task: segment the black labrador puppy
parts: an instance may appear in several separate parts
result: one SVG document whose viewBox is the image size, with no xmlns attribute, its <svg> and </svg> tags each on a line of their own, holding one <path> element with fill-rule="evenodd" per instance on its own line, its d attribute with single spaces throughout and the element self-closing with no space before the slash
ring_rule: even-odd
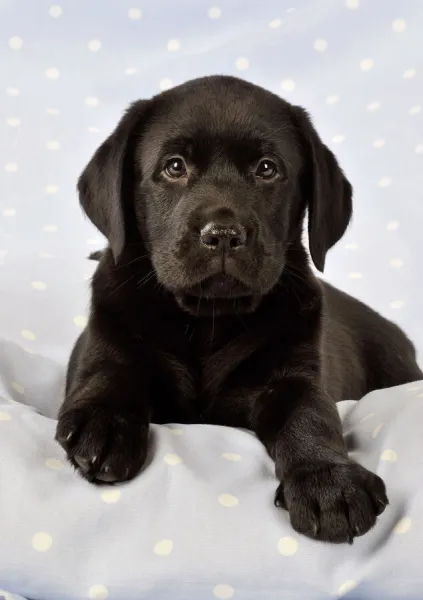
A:
<svg viewBox="0 0 423 600">
<path fill-rule="evenodd" d="M 86 214 L 109 241 L 93 279 L 91 313 L 87 327 L 76 344 L 69 364 L 66 398 L 60 411 L 56 436 L 73 464 L 88 481 L 113 483 L 131 479 L 140 471 L 146 459 L 150 422 L 208 423 L 253 429 L 274 461 L 279 481 L 275 503 L 288 509 L 294 529 L 316 539 L 342 543 L 368 531 L 388 503 L 382 479 L 349 459 L 335 402 L 342 399 L 358 399 L 373 389 L 393 386 L 422 378 L 412 343 L 398 327 L 360 302 L 315 277 L 302 241 L 304 216 L 307 210 L 310 255 L 317 270 L 323 271 L 327 251 L 343 236 L 352 215 L 352 189 L 331 151 L 321 141 L 305 111 L 256 86 L 232 77 L 216 76 L 194 80 L 150 99 L 135 102 L 93 157 L 79 180 L 80 201 Z"/>
</svg>

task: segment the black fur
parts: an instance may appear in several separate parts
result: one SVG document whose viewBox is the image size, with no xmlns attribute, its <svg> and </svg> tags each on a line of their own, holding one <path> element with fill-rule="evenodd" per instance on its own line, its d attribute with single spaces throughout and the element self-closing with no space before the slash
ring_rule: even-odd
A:
<svg viewBox="0 0 423 600">
<path fill-rule="evenodd" d="M 57 438 L 80 473 L 92 482 L 126 481 L 139 473 L 147 456 L 149 422 L 211 423 L 253 429 L 275 462 L 276 473 L 281 482 L 274 501 L 288 509 L 294 529 L 323 541 L 346 542 L 369 530 L 388 502 L 382 480 L 348 458 L 335 402 L 342 399 L 358 399 L 371 390 L 401 384 L 422 378 L 412 343 L 398 327 L 358 301 L 314 277 L 302 240 L 303 220 L 307 210 L 310 253 L 315 266 L 323 272 L 327 251 L 343 236 L 352 214 L 352 189 L 331 151 L 322 143 L 306 112 L 251 84 L 229 77 L 211 77 L 195 80 L 130 107 L 112 135 L 99 148 L 79 180 L 80 203 L 90 219 L 109 240 L 93 279 L 90 322 L 75 346 L 69 366 L 66 397 L 59 415 Z M 227 239 L 213 238 L 206 248 L 201 233 L 209 222 L 231 237 L 234 231 L 246 232 L 232 248 Z"/>
</svg>

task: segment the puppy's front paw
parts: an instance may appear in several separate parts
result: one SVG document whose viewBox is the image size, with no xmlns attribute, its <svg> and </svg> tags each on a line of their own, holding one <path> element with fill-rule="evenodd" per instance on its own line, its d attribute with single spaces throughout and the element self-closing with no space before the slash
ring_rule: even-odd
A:
<svg viewBox="0 0 423 600">
<path fill-rule="evenodd" d="M 291 523 L 295 530 L 312 538 L 337 543 L 348 542 L 352 543 L 354 537 L 363 535 L 374 526 L 376 519 L 385 509 L 388 503 L 385 486 L 381 478 L 356 463 L 351 461 L 345 464 L 320 463 L 303 465 L 293 470 L 280 485 L 276 493 L 275 504 L 284 507 L 289 511 Z"/>
<path fill-rule="evenodd" d="M 146 459 L 148 448 L 148 424 L 137 414 L 129 410 L 112 408 L 106 405 L 92 403 L 65 411 L 60 415 L 56 432 L 56 439 L 66 451 L 70 461 L 84 478 L 92 482 L 103 483 L 116 483 L 131 479 L 140 471 Z"/>
</svg>

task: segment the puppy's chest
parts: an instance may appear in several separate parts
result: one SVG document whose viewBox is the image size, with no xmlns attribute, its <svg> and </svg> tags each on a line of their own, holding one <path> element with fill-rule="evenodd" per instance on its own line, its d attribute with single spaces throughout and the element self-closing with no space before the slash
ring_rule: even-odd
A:
<svg viewBox="0 0 423 600">
<path fill-rule="evenodd" d="M 188 351 L 163 355 L 163 375 L 161 389 L 154 407 L 154 421 L 159 422 L 173 421 L 191 423 L 206 423 L 248 428 L 253 405 L 264 389 L 263 381 L 266 379 L 257 366 L 253 369 L 253 359 L 250 355 L 243 356 L 242 350 L 233 345 L 214 346 L 210 343 L 205 349 L 196 345 L 188 347 Z"/>
</svg>

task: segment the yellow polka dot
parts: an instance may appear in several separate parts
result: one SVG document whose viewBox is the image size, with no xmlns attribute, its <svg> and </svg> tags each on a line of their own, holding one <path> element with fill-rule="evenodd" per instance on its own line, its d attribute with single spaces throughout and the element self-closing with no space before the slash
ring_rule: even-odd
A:
<svg viewBox="0 0 423 600">
<path fill-rule="evenodd" d="M 88 320 L 87 317 L 79 315 L 74 317 L 73 321 L 76 326 L 81 328 L 85 328 L 87 324 Z"/>
<path fill-rule="evenodd" d="M 286 556 L 292 556 L 296 554 L 299 548 L 299 544 L 298 544 L 297 540 L 291 537 L 284 537 L 279 540 L 278 545 L 278 551 L 281 555 Z"/>
<path fill-rule="evenodd" d="M 102 500 L 106 503 L 108 504 L 112 504 L 118 502 L 121 497 L 121 493 L 119 489 L 115 489 L 111 488 L 112 489 L 107 489 L 103 491 L 100 495 Z"/>
<path fill-rule="evenodd" d="M 372 435 L 373 439 L 374 439 L 378 436 L 384 425 L 384 423 L 381 423 L 373 430 Z"/>
<path fill-rule="evenodd" d="M 219 584 L 214 587 L 213 593 L 214 597 L 219 599 L 220 600 L 227 600 L 231 599 L 234 595 L 234 589 L 231 585 L 225 584 Z"/>
<path fill-rule="evenodd" d="M 397 523 L 394 529 L 395 533 L 399 534 L 403 534 L 407 533 L 410 530 L 412 522 L 410 517 L 404 517 Z"/>
<path fill-rule="evenodd" d="M 172 465 L 176 465 L 181 463 L 183 461 L 182 460 L 178 455 L 170 453 L 169 453 L 164 456 L 164 460 L 167 464 Z"/>
<path fill-rule="evenodd" d="M 154 549 L 154 553 L 159 556 L 167 556 L 172 552 L 173 548 L 173 541 L 171 540 L 166 539 L 160 541 L 155 544 Z"/>
<path fill-rule="evenodd" d="M 0 411 L 0 421 L 10 421 L 12 420 L 12 416 L 8 413 L 4 411 Z"/>
<path fill-rule="evenodd" d="M 173 435 L 178 436 L 182 435 L 183 434 L 183 430 L 179 428 L 170 428 L 170 431 Z"/>
<path fill-rule="evenodd" d="M 234 453 L 224 453 L 220 456 L 222 456 L 222 458 L 227 459 L 225 460 L 236 462 L 241 460 L 241 455 Z"/>
<path fill-rule="evenodd" d="M 55 470 L 59 470 L 63 468 L 64 467 L 64 463 L 60 460 L 55 458 L 49 458 L 45 461 L 45 465 L 50 469 Z"/>
<path fill-rule="evenodd" d="M 357 584 L 356 581 L 352 580 L 348 580 L 345 582 L 339 587 L 338 592 L 339 595 L 342 596 L 346 594 L 356 588 Z"/>
<path fill-rule="evenodd" d="M 25 387 L 21 384 L 16 382 L 12 382 L 11 385 L 14 390 L 18 393 L 22 395 L 25 393 Z"/>
<path fill-rule="evenodd" d="M 21 336 L 25 339 L 30 341 L 34 341 L 36 339 L 36 335 L 31 331 L 25 329 L 21 331 Z"/>
<path fill-rule="evenodd" d="M 89 590 L 88 595 L 89 599 L 92 600 L 105 600 L 107 599 L 109 595 L 107 587 L 103 585 L 93 585 Z"/>
<path fill-rule="evenodd" d="M 218 499 L 219 503 L 223 506 L 228 507 L 233 507 L 239 504 L 239 499 L 234 496 L 230 494 L 221 494 Z"/>
<path fill-rule="evenodd" d="M 33 281 L 31 284 L 31 285 L 35 290 L 42 291 L 46 290 L 47 287 L 45 283 L 41 281 Z"/>
<path fill-rule="evenodd" d="M 381 457 L 380 457 L 382 461 L 394 462 L 398 459 L 397 454 L 394 450 L 388 449 L 386 449 L 381 455 Z"/>
<path fill-rule="evenodd" d="M 51 547 L 53 542 L 52 537 L 48 533 L 42 532 L 38 532 L 33 536 L 32 541 L 32 545 L 35 550 L 39 552 L 44 552 L 48 551 Z"/>
</svg>

